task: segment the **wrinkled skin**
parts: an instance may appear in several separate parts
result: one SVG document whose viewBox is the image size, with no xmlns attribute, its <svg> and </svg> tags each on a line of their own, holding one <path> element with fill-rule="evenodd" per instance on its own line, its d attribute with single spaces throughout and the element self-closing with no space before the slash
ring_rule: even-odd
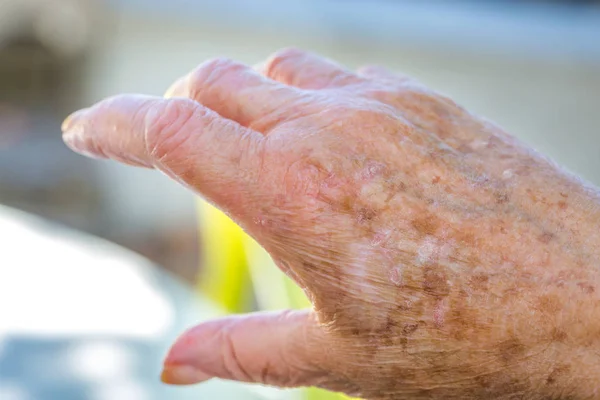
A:
<svg viewBox="0 0 600 400">
<path fill-rule="evenodd" d="M 94 157 L 106 157 L 134 165 L 159 169 L 219 206 L 265 247 L 281 269 L 303 288 L 314 306 L 312 310 L 252 314 L 206 322 L 181 335 L 165 359 L 164 382 L 187 385 L 215 377 L 282 386 L 319 386 L 370 399 L 456 399 L 489 398 L 564 399 L 597 398 L 600 339 L 600 277 L 598 273 L 600 197 L 595 191 L 493 125 L 411 79 L 374 66 L 354 73 L 315 55 L 292 49 L 281 51 L 255 69 L 224 59 L 209 61 L 173 85 L 165 99 L 127 95 L 111 98 L 71 116 L 63 125 L 65 142 L 74 150 Z"/>
</svg>

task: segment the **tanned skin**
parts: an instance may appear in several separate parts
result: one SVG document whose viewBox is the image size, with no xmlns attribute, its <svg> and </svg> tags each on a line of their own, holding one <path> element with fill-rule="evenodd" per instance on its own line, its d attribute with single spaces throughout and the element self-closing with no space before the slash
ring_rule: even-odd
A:
<svg viewBox="0 0 600 400">
<path fill-rule="evenodd" d="M 319 56 L 294 49 L 279 51 L 256 69 L 224 58 L 208 61 L 174 84 L 165 98 L 128 95 L 116 96 L 70 116 L 63 125 L 65 143 L 82 154 L 160 170 L 224 210 L 268 251 L 282 271 L 303 288 L 314 306 L 311 310 L 252 314 L 209 321 L 189 330 L 176 341 L 165 360 L 163 381 L 174 384 L 194 384 L 214 377 L 286 387 L 318 386 L 369 399 L 594 399 L 600 397 L 600 197 L 597 190 L 564 171 L 499 128 L 412 79 L 375 66 L 353 72 Z"/>
</svg>

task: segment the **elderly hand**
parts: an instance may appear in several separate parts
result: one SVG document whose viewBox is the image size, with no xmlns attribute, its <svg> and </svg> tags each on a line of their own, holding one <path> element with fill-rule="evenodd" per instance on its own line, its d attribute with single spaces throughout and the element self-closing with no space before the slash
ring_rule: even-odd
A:
<svg viewBox="0 0 600 400">
<path fill-rule="evenodd" d="M 297 50 L 284 50 L 271 57 L 259 70 L 225 59 L 210 60 L 173 85 L 166 98 L 122 95 L 73 114 L 64 124 L 64 140 L 75 152 L 161 170 L 223 209 L 269 252 L 279 267 L 304 289 L 314 307 L 308 311 L 253 314 L 210 321 L 188 331 L 177 341 L 165 359 L 164 381 L 188 385 L 214 377 L 281 386 L 317 386 L 371 399 L 588 398 L 599 396 L 600 294 L 599 255 L 600 197 L 597 191 L 569 175 L 492 124 L 467 112 L 449 99 L 412 80 L 377 67 L 368 67 L 353 73 L 325 59 Z"/>
</svg>

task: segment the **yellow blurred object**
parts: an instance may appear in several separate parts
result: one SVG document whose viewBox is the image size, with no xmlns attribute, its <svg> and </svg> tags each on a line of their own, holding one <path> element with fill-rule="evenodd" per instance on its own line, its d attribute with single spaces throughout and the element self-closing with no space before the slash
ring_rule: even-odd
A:
<svg viewBox="0 0 600 400">
<path fill-rule="evenodd" d="M 244 249 L 244 232 L 229 218 L 219 210 L 207 202 L 201 201 L 199 205 L 200 221 L 200 234 L 202 257 L 202 275 L 197 284 L 198 288 L 203 294 L 216 303 L 229 313 L 239 313 L 249 311 L 252 303 L 251 282 Z"/>
<path fill-rule="evenodd" d="M 266 251 L 220 210 L 205 201 L 199 201 L 200 224 L 203 256 L 202 272 L 198 284 L 199 290 L 229 312 L 247 312 L 253 310 L 252 299 L 256 300 L 258 309 L 267 310 L 290 308 L 305 308 L 311 305 L 301 289 L 278 269 Z M 346 396 L 314 388 L 304 390 L 304 400 L 335 400 L 350 399 Z"/>
</svg>

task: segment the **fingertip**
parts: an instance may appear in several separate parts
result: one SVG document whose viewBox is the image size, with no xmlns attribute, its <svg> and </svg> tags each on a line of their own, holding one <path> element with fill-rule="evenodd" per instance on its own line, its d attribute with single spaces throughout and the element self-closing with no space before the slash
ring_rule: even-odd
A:
<svg viewBox="0 0 600 400">
<path fill-rule="evenodd" d="M 277 312 L 264 312 L 238 316 L 232 316 L 205 322 L 190 329 L 181 335 L 171 347 L 164 361 L 163 381 L 172 384 L 188 384 L 210 379 L 210 377 L 247 382 L 255 382 L 287 387 L 312 385 L 315 374 L 314 362 L 318 363 L 322 353 L 321 340 L 309 325 L 317 322 L 310 311 L 297 311 L 285 310 Z"/>
<path fill-rule="evenodd" d="M 160 379 L 163 383 L 171 385 L 190 385 L 204 382 L 213 378 L 214 377 L 201 371 L 191 366 L 185 365 L 173 365 L 165 364 L 161 373 Z"/>
<path fill-rule="evenodd" d="M 108 98 L 97 103 L 91 107 L 79 110 L 66 117 L 61 126 L 63 141 L 70 149 L 84 156 L 103 159 L 110 158 L 131 165 L 152 168 L 153 164 L 146 153 L 144 138 L 145 133 L 143 121 L 140 121 L 140 116 L 145 116 L 154 103 L 166 100 L 140 95 L 121 95 Z"/>
<path fill-rule="evenodd" d="M 188 329 L 184 332 L 173 342 L 166 355 L 164 361 L 164 365 L 189 365 L 195 368 L 204 369 L 204 366 L 211 363 L 211 361 L 219 360 L 220 353 L 214 350 L 220 347 L 216 346 L 223 337 L 223 332 L 229 332 L 229 329 L 238 318 L 235 316 L 232 316 L 204 322 Z"/>
<path fill-rule="evenodd" d="M 181 335 L 171 346 L 165 358 L 164 365 L 177 365 L 186 363 L 190 363 L 189 362 L 191 358 L 190 356 L 194 351 L 193 343 L 194 345 L 195 340 L 191 333 L 191 329 Z"/>
<path fill-rule="evenodd" d="M 89 118 L 89 113 L 90 109 L 86 108 L 77 111 L 68 116 L 61 125 L 62 135 L 63 141 L 67 147 L 73 151 L 85 156 L 92 158 L 101 159 L 106 158 L 106 154 L 97 146 L 86 130 L 86 125 Z"/>
<path fill-rule="evenodd" d="M 316 54 L 307 51 L 296 47 L 290 46 L 291 47 L 286 47 L 279 50 L 274 53 L 270 56 L 266 62 L 267 66 L 269 64 L 280 62 L 286 60 L 297 60 L 302 59 L 308 56 L 316 56 Z"/>
<path fill-rule="evenodd" d="M 334 61 L 311 52 L 306 51 L 293 47 L 279 50 L 267 59 L 264 70 L 264 74 L 270 78 L 284 84 L 293 86 L 303 89 L 323 89 L 329 87 L 338 87 L 357 82 L 359 80 L 357 76 Z"/>
<path fill-rule="evenodd" d="M 164 360 L 163 367 L 160 378 L 163 383 L 174 385 L 187 385 L 204 382 L 215 377 L 215 376 L 207 373 L 200 369 L 198 364 L 202 365 L 203 361 L 210 361 L 198 354 L 198 339 L 194 333 L 194 327 L 181 335 L 171 346 Z"/>
<path fill-rule="evenodd" d="M 79 110 L 72 113 L 66 117 L 61 125 L 61 130 L 63 134 L 63 137 L 67 137 L 75 131 L 81 124 L 87 114 L 89 110 L 88 108 L 84 108 Z"/>
</svg>

